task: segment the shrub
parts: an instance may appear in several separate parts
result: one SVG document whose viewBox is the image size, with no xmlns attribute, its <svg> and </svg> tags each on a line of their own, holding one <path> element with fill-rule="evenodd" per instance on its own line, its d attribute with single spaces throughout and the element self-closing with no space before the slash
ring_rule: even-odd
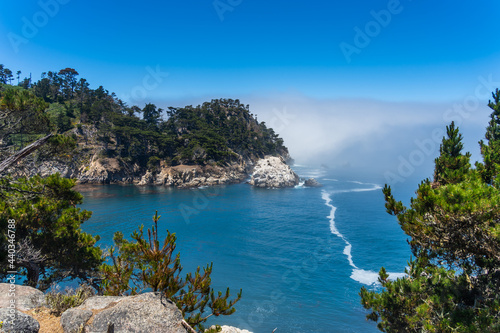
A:
<svg viewBox="0 0 500 333">
<path fill-rule="evenodd" d="M 95 292 L 93 288 L 86 284 L 83 284 L 75 290 L 71 288 L 67 288 L 64 292 L 60 292 L 58 287 L 56 287 L 46 294 L 46 300 L 48 305 L 51 310 L 51 313 L 57 316 L 61 316 L 63 312 L 70 308 L 76 307 L 80 305 L 87 299 L 95 295 Z"/>
</svg>

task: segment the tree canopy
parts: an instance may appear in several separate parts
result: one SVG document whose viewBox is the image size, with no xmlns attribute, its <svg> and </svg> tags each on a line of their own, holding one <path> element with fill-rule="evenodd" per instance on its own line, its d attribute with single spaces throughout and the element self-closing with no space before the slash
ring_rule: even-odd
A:
<svg viewBox="0 0 500 333">
<path fill-rule="evenodd" d="M 51 283 L 59 282 L 66 278 L 78 278 L 96 285 L 97 270 L 102 261 L 102 250 L 94 245 L 100 238 L 81 231 L 81 224 L 90 218 L 91 212 L 75 207 L 83 200 L 82 195 L 72 189 L 75 184 L 75 180 L 65 179 L 56 174 L 45 178 L 39 177 L 13 179 L 9 177 L 0 178 L 0 226 L 2 231 L 0 247 L 6 246 L 8 241 L 7 230 L 9 220 L 15 220 L 15 239 L 17 246 L 15 265 L 20 269 L 19 273 L 26 277 L 28 285 L 39 288 L 43 290 L 49 287 Z M 9 258 L 3 257 L 0 274 L 4 276 L 8 270 L 7 262 Z"/>
</svg>

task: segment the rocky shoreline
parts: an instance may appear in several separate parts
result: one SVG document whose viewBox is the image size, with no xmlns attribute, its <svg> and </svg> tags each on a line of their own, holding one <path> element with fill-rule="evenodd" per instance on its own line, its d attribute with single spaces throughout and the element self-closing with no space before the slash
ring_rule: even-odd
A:
<svg viewBox="0 0 500 333">
<path fill-rule="evenodd" d="M 282 156 L 269 156 L 259 159 L 245 161 L 242 159 L 229 165 L 220 166 L 215 163 L 208 165 L 186 165 L 168 166 L 161 162 L 159 166 L 153 169 L 143 169 L 136 165 L 131 165 L 119 158 L 112 158 L 104 157 L 94 154 L 90 156 L 81 155 L 78 160 L 67 161 L 54 159 L 26 165 L 23 172 L 18 172 L 15 176 L 32 176 L 36 174 L 43 176 L 59 173 L 62 177 L 76 179 L 78 184 L 96 185 L 101 184 L 121 184 L 171 186 L 179 188 L 192 188 L 204 186 L 213 186 L 240 183 L 251 177 L 250 184 L 257 187 L 274 188 L 291 187 L 299 184 L 300 178 L 290 167 Z"/>
</svg>

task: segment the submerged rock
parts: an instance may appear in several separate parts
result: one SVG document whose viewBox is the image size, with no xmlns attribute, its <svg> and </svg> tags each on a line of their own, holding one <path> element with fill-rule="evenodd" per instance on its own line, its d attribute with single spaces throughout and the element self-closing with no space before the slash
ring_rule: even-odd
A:
<svg viewBox="0 0 500 333">
<path fill-rule="evenodd" d="M 254 168 L 253 174 L 249 183 L 250 184 L 257 187 L 274 188 L 292 187 L 299 184 L 300 177 L 287 165 L 282 157 L 266 156 L 265 158 L 258 160 Z"/>
</svg>

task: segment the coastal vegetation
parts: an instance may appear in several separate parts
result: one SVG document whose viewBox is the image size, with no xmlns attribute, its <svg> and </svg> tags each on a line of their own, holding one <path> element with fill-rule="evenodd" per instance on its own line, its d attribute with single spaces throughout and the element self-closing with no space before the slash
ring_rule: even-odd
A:
<svg viewBox="0 0 500 333">
<path fill-rule="evenodd" d="M 447 135 L 443 138 L 439 156 L 435 161 L 434 178 L 422 181 L 408 208 L 394 198 L 388 185 L 384 189 L 387 213 L 396 216 L 402 229 L 408 235 L 413 258 L 408 264 L 405 277 L 394 281 L 390 280 L 384 268 L 380 269 L 379 280 L 384 290 L 380 293 L 362 288 L 360 294 L 363 306 L 371 311 L 366 318 L 378 322 L 378 328 L 384 332 L 500 332 L 500 134 L 500 91 L 496 90 L 488 106 L 492 109 L 490 122 L 486 129 L 485 140 L 480 143 L 483 162 L 477 162 L 474 169 L 470 166 L 470 153 L 463 153 L 462 136 L 453 122 L 447 128 Z"/>
<path fill-rule="evenodd" d="M 224 165 L 235 161 L 239 158 L 250 159 L 267 155 L 287 155 L 288 151 L 277 134 L 263 122 L 258 122 L 256 117 L 250 112 L 249 105 L 242 104 L 239 100 L 227 99 L 215 99 L 197 106 L 169 107 L 164 110 L 151 103 L 147 103 L 143 106 L 129 106 L 112 93 L 100 86 L 96 89 L 91 89 L 86 79 L 78 77 L 79 73 L 74 69 L 70 68 L 42 73 L 42 78 L 33 84 L 29 79 L 25 79 L 16 86 L 8 85 L 12 80 L 3 64 L 0 68 L 0 97 L 2 101 L 0 124 L 2 132 L 0 146 L 5 154 L 5 147 L 14 147 L 18 149 L 47 133 L 62 134 L 75 140 L 82 135 L 84 128 L 90 128 L 95 131 L 92 143 L 100 146 L 102 156 L 120 158 L 130 165 L 136 165 L 142 168 L 158 166 L 161 162 L 167 165 Z M 89 137 L 79 140 L 82 145 L 89 143 Z"/>
<path fill-rule="evenodd" d="M 157 291 L 174 301 L 190 325 L 204 331 L 203 323 L 211 316 L 229 315 L 235 312 L 234 305 L 241 299 L 241 291 L 231 301 L 229 288 L 224 292 L 215 292 L 211 287 L 212 264 L 181 277 L 180 254 L 175 252 L 176 235 L 168 231 L 164 241 L 161 245 L 158 234 L 159 215 L 155 214 L 153 227 L 144 234 L 142 226 L 132 234 L 132 241 L 127 241 L 121 233 L 115 233 L 115 247 L 106 252 L 96 245 L 100 237 L 83 232 L 80 226 L 91 217 L 91 212 L 76 207 L 82 202 L 82 196 L 74 190 L 75 180 L 63 178 L 57 173 L 44 178 L 37 175 L 30 177 L 23 176 L 23 166 L 36 164 L 48 158 L 57 158 L 70 164 L 79 153 L 80 135 L 83 127 L 91 128 L 95 134 L 92 143 L 97 143 L 102 156 L 120 158 L 128 163 L 153 170 L 161 165 L 225 165 L 241 159 L 251 159 L 271 154 L 288 154 L 282 139 L 263 123 L 259 123 L 246 106 L 237 100 L 227 99 L 214 100 L 195 107 L 187 106 L 182 108 L 170 107 L 166 113 L 149 102 L 144 107 L 128 106 L 102 87 L 91 89 L 85 79 L 77 80 L 78 72 L 70 68 L 42 74 L 42 79 L 34 83 L 26 79 L 13 86 L 11 71 L 0 65 L 0 193 L 1 263 L 0 278 L 6 280 L 9 270 L 16 270 L 18 275 L 24 276 L 25 284 L 44 290 L 67 279 L 76 279 L 92 287 L 98 294 L 113 295 L 131 295 L 147 290 Z M 51 293 L 49 298 L 59 313 L 76 304 L 92 293 L 87 290 L 84 297 Z M 8 252 L 8 248 L 15 249 L 15 254 Z"/>
</svg>

